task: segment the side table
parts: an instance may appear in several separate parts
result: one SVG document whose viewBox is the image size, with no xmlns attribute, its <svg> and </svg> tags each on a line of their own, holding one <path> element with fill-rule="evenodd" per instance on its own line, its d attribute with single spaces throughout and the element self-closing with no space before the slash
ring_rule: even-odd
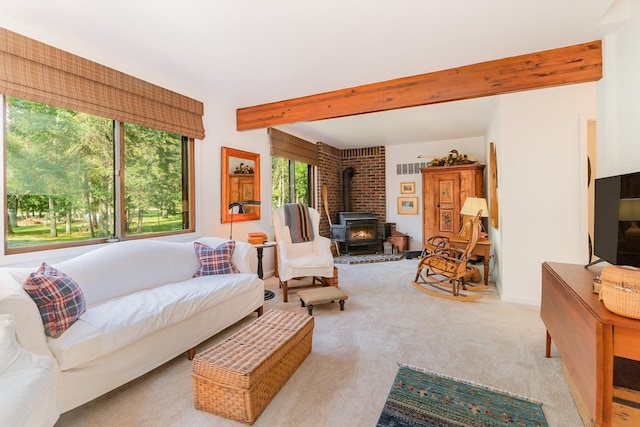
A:
<svg viewBox="0 0 640 427">
<path fill-rule="evenodd" d="M 277 243 L 272 241 L 270 242 L 266 242 L 262 244 L 254 244 L 257 250 L 257 257 L 258 261 L 257 274 L 260 279 L 263 279 L 263 265 L 262 261 L 264 248 L 276 247 Z M 276 295 L 271 291 L 265 289 L 265 300 L 273 298 Z"/>
</svg>

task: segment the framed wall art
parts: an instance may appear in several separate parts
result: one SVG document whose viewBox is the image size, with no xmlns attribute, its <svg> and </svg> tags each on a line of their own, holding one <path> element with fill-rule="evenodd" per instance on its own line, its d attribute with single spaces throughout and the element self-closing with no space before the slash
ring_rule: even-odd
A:
<svg viewBox="0 0 640 427">
<path fill-rule="evenodd" d="M 411 215 L 418 215 L 418 197 L 398 197 L 397 204 L 398 214 Z"/>
<path fill-rule="evenodd" d="M 401 185 L 401 194 L 414 194 L 415 192 L 415 182 L 402 182 Z"/>
<path fill-rule="evenodd" d="M 490 182 L 490 204 L 491 220 L 491 224 L 493 228 L 498 229 L 498 223 L 499 225 L 498 216 L 498 206 L 497 193 L 498 181 L 497 162 L 495 145 L 492 141 L 490 144 L 490 168 L 489 172 Z"/>
</svg>

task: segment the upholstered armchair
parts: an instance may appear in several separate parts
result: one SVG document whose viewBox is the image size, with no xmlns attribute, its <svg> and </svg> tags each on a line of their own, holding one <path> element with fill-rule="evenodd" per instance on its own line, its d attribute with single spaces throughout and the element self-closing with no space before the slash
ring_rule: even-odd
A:
<svg viewBox="0 0 640 427">
<path fill-rule="evenodd" d="M 330 239 L 319 235 L 319 229 L 320 215 L 318 211 L 304 205 L 295 205 L 299 209 L 304 209 L 300 211 L 304 215 L 305 210 L 309 229 L 312 238 L 307 241 L 295 242 L 292 237 L 290 225 L 285 222 L 287 205 L 274 210 L 274 226 L 277 245 L 279 279 L 283 294 L 283 301 L 288 303 L 288 291 L 295 288 L 289 285 L 289 281 L 296 278 L 312 277 L 312 285 L 303 285 L 294 287 L 297 288 L 316 286 L 316 280 L 322 285 L 327 285 L 334 274 L 334 265 Z M 289 223 L 294 227 L 301 225 L 293 219 Z"/>
</svg>

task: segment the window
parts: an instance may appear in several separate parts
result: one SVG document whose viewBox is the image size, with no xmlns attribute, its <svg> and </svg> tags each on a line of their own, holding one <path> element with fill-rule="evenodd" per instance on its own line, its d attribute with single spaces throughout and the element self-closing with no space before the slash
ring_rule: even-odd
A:
<svg viewBox="0 0 640 427">
<path fill-rule="evenodd" d="M 188 138 L 139 126 L 124 124 L 124 169 L 125 173 L 124 206 L 125 221 L 124 236 L 170 232 L 189 229 L 189 176 L 188 172 L 189 146 Z"/>
<path fill-rule="evenodd" d="M 4 100 L 5 116 L 5 218 L 9 218 L 5 233 L 5 245 L 7 254 L 81 244 L 99 243 L 110 237 L 125 238 L 173 233 L 192 229 L 190 186 L 192 171 L 192 139 L 162 131 L 102 118 L 89 114 L 7 96 Z"/>
<path fill-rule="evenodd" d="M 205 135 L 203 123 L 204 105 L 199 101 L 10 31 L 0 27 L 0 59 L 3 65 L 0 80 L 0 105 L 4 122 L 0 129 L 5 145 L 5 219 L 5 254 L 101 242 L 110 237 L 133 238 L 194 231 L 193 172 L 193 138 L 203 139 Z"/>
<path fill-rule="evenodd" d="M 274 128 L 267 129 L 270 140 L 272 163 L 272 206 L 276 208 L 286 203 L 301 203 L 313 206 L 315 201 L 314 192 L 314 178 L 315 168 L 318 163 L 318 150 L 316 145 L 304 140 Z"/>
<path fill-rule="evenodd" d="M 286 203 L 302 203 L 313 207 L 313 166 L 299 161 L 291 160 L 282 157 L 272 156 L 272 202 L 274 209 Z"/>
</svg>

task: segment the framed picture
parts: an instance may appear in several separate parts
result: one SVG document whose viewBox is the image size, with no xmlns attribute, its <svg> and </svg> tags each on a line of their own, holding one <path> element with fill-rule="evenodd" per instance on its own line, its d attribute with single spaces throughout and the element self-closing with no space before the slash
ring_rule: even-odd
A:
<svg viewBox="0 0 640 427">
<path fill-rule="evenodd" d="M 414 194 L 415 192 L 415 182 L 402 182 L 401 185 L 401 194 Z"/>
<path fill-rule="evenodd" d="M 418 215 L 418 197 L 398 197 L 397 201 L 398 205 L 397 210 L 398 208 L 398 214 L 413 215 Z"/>
</svg>

